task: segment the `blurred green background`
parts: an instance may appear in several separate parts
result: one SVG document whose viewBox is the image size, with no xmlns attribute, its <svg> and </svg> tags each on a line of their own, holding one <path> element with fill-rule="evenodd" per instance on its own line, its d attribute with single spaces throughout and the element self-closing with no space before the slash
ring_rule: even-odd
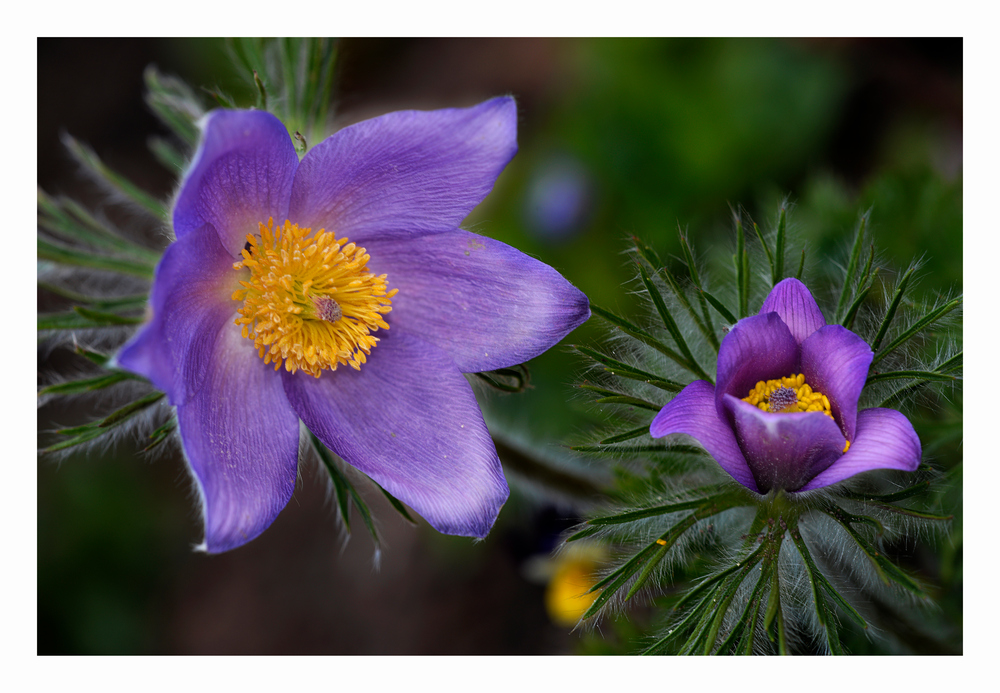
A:
<svg viewBox="0 0 1000 693">
<path fill-rule="evenodd" d="M 827 276 L 847 246 L 859 212 L 873 205 L 871 229 L 890 266 L 903 267 L 917 255 L 925 259 L 920 287 L 928 297 L 962 286 L 962 40 L 805 40 L 347 39 L 340 43 L 335 124 L 340 126 L 396 109 L 467 106 L 499 94 L 514 94 L 519 106 L 519 153 L 465 227 L 516 246 L 554 266 L 599 305 L 629 313 L 637 308 L 624 251 L 631 235 L 639 235 L 665 258 L 678 254 L 677 227 L 683 226 L 706 264 L 732 252 L 732 208 L 743 207 L 765 228 L 787 195 L 794 243 L 807 247 L 806 279 Z M 372 568 L 372 543 L 359 526 L 345 544 L 320 476 L 307 470 L 291 502 L 270 530 L 246 547 L 215 558 L 189 551 L 201 539 L 189 481 L 177 451 L 147 462 L 125 442 L 105 456 L 75 456 L 57 465 L 41 457 L 38 470 L 38 653 L 327 653 L 331 654 L 554 653 L 596 650 L 594 634 L 569 633 L 547 617 L 537 566 L 580 509 L 574 499 L 546 494 L 524 477 L 518 448 L 598 481 L 605 471 L 592 461 L 574 469 L 557 444 L 598 420 L 570 387 L 582 366 L 564 345 L 601 340 L 602 328 L 594 319 L 530 365 L 533 388 L 524 394 L 482 398 L 512 480 L 513 494 L 488 540 L 478 543 L 409 526 L 373 497 L 387 545 L 378 571 Z M 249 97 L 246 82 L 232 67 L 219 40 L 40 40 L 38 44 L 38 183 L 46 192 L 73 195 L 162 246 L 163 232 L 125 214 L 80 173 L 58 141 L 61 130 L 92 146 L 109 165 L 162 198 L 173 192 L 174 178 L 148 153 L 147 138 L 166 133 L 144 105 L 142 71 L 150 63 L 191 83 Z M 961 619 L 960 569 L 949 572 L 938 559 L 920 555 L 930 578 L 948 588 L 945 608 Z M 69 404 L 39 409 L 39 433 L 87 416 Z M 64 353 L 39 345 L 39 375 L 72 362 Z M 961 459 L 956 442 L 934 451 L 948 470 Z"/>
</svg>

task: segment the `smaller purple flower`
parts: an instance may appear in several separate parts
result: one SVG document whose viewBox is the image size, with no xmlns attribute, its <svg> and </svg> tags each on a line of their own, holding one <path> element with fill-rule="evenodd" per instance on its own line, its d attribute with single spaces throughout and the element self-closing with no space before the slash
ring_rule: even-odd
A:
<svg viewBox="0 0 1000 693">
<path fill-rule="evenodd" d="M 921 460 L 921 444 L 910 422 L 898 411 L 876 407 L 858 412 L 858 402 L 874 355 L 866 341 L 841 325 L 828 325 L 811 294 L 801 282 L 790 277 L 775 285 L 758 314 L 739 321 L 722 342 L 717 361 L 716 386 L 702 380 L 690 383 L 654 417 L 649 431 L 654 438 L 682 432 L 696 439 L 735 480 L 755 492 L 766 493 L 773 489 L 804 491 L 832 485 L 862 472 L 877 469 L 916 470 Z"/>
</svg>

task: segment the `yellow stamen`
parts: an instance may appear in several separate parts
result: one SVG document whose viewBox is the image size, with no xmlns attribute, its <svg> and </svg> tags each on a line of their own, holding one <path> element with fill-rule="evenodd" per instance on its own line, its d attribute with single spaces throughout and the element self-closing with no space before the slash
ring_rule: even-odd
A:
<svg viewBox="0 0 1000 693">
<path fill-rule="evenodd" d="M 755 386 L 743 400 L 765 411 L 776 413 L 791 413 L 811 411 L 819 411 L 833 418 L 829 399 L 821 393 L 813 390 L 806 381 L 802 373 L 767 381 L 758 381 Z"/>
<path fill-rule="evenodd" d="M 364 249 L 321 229 L 314 234 L 310 228 L 301 228 L 289 221 L 278 227 L 269 219 L 267 224 L 259 223 L 259 238 L 247 235 L 248 247 L 242 252 L 243 260 L 232 265 L 236 271 L 250 270 L 248 279 L 239 283 L 243 288 L 233 293 L 232 299 L 244 302 L 235 323 L 242 326 L 242 336 L 253 340 L 265 364 L 274 362 L 276 371 L 284 361 L 286 370 L 293 373 L 300 369 L 318 378 L 323 370 L 334 370 L 343 363 L 358 370 L 379 340 L 369 333 L 389 327 L 382 316 L 391 311 L 391 299 L 399 290 L 386 291 L 386 274 L 375 276 L 365 268 L 369 258 Z"/>
</svg>

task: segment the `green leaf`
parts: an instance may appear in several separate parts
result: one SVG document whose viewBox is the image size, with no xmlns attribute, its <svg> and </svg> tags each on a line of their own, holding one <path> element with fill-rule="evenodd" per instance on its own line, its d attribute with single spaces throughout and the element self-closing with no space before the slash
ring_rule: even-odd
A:
<svg viewBox="0 0 1000 693">
<path fill-rule="evenodd" d="M 865 384 L 866 386 L 873 383 L 887 380 L 900 379 L 915 379 L 928 381 L 951 382 L 958 380 L 956 376 L 929 371 L 893 371 L 887 372 L 876 373 L 868 377 Z"/>
<path fill-rule="evenodd" d="M 799 551 L 805 565 L 812 588 L 818 619 L 827 629 L 827 640 L 832 652 L 836 652 L 841 650 L 834 617 L 827 609 L 824 595 L 828 595 L 844 611 L 863 628 L 867 629 L 868 625 L 864 619 L 834 587 L 818 568 L 798 530 L 797 522 L 789 522 L 789 533 Z"/>
<path fill-rule="evenodd" d="M 528 388 L 530 381 L 530 374 L 527 367 L 523 364 L 512 367 L 498 369 L 491 371 L 473 373 L 474 375 L 495 389 L 508 393 L 521 393 Z"/>
<path fill-rule="evenodd" d="M 120 408 L 102 420 L 97 426 L 104 428 L 115 426 L 130 418 L 159 401 L 166 395 L 162 392 L 155 391 Z"/>
<path fill-rule="evenodd" d="M 847 491 L 841 493 L 847 498 L 864 502 L 890 503 L 906 499 L 927 491 L 930 486 L 930 481 L 922 481 L 898 492 L 884 495 L 865 494 Z"/>
<path fill-rule="evenodd" d="M 877 274 L 877 267 L 870 281 L 858 293 L 854 301 L 851 305 L 841 323 L 846 329 L 851 329 L 861 306 L 867 297 L 874 285 L 874 279 Z"/>
<path fill-rule="evenodd" d="M 703 654 L 709 654 L 714 646 L 725 615 L 740 586 L 752 570 L 759 562 L 762 556 L 762 547 L 743 560 L 738 571 L 728 580 L 714 609 L 714 617 L 709 628 L 696 641 L 692 642 L 690 651 L 694 652 L 699 643 L 703 643 L 702 648 Z"/>
<path fill-rule="evenodd" d="M 932 382 L 936 382 L 936 379 L 921 379 L 916 382 L 897 390 L 884 399 L 878 406 L 885 407 L 897 399 L 901 401 L 909 397 L 916 392 Z M 961 351 L 938 366 L 933 373 L 937 374 L 941 374 L 962 368 L 961 362 L 963 357 Z"/>
<path fill-rule="evenodd" d="M 665 542 L 661 544 L 658 543 L 658 547 L 643 568 L 625 596 L 625 601 L 630 600 L 642 587 L 647 581 L 652 572 L 661 561 L 674 542 Z"/>
<path fill-rule="evenodd" d="M 148 139 L 148 147 L 158 161 L 166 168 L 174 174 L 180 174 L 187 168 L 189 161 L 189 156 L 183 152 L 166 139 L 154 136 Z"/>
<path fill-rule="evenodd" d="M 579 385 L 580 388 L 590 391 L 594 391 L 606 395 L 593 401 L 598 404 L 617 404 L 642 408 L 656 412 L 660 411 L 662 407 L 643 399 L 622 394 L 594 386 L 588 385 Z"/>
<path fill-rule="evenodd" d="M 345 475 L 341 471 L 326 448 L 313 436 L 313 444 L 326 468 L 333 484 L 339 512 L 346 531 L 350 534 L 350 517 L 351 503 L 349 490 L 351 486 Z"/>
<path fill-rule="evenodd" d="M 708 292 L 704 290 L 700 290 L 700 293 L 712 306 L 730 325 L 734 325 L 738 320 L 720 301 Z"/>
<path fill-rule="evenodd" d="M 611 574 L 598 582 L 587 592 L 588 594 L 600 590 L 600 593 L 582 617 L 583 621 L 593 617 L 608 600 L 645 564 L 656 554 L 661 544 L 654 542 L 639 552 Z M 659 539 L 665 541 L 674 534 L 681 535 L 698 521 L 697 513 L 693 513 L 687 517 L 681 520 L 664 533 Z"/>
<path fill-rule="evenodd" d="M 159 200 L 138 188 L 127 179 L 109 168 L 103 163 L 94 151 L 71 136 L 67 134 L 62 137 L 65 145 L 79 162 L 128 198 L 154 215 L 157 219 L 164 220 L 168 218 L 168 210 Z"/>
<path fill-rule="evenodd" d="M 706 451 L 702 448 L 694 446 L 676 445 L 645 445 L 624 447 L 608 447 L 599 445 L 583 445 L 569 446 L 570 450 L 589 453 L 603 453 L 619 455 L 623 452 L 638 454 L 684 454 L 707 455 Z M 648 432 L 648 427 L 640 430 Z"/>
<path fill-rule="evenodd" d="M 783 204 L 780 210 L 775 242 L 774 263 L 772 277 L 772 285 L 775 285 L 783 279 L 784 269 L 785 240 L 786 230 L 786 211 Z"/>
<path fill-rule="evenodd" d="M 57 443 L 45 448 L 38 453 L 41 455 L 48 454 L 73 447 L 87 442 L 103 435 L 107 432 L 106 429 L 92 428 L 87 428 L 76 434 L 65 434 L 74 436 L 68 440 Z"/>
<path fill-rule="evenodd" d="M 121 254 L 132 260 L 152 266 L 159 260 L 159 253 L 126 239 L 98 220 L 86 209 L 69 198 L 52 198 L 39 188 L 37 192 L 38 225 L 48 233 L 81 242 L 93 247 Z"/>
<path fill-rule="evenodd" d="M 75 380 L 56 384 L 44 388 L 38 392 L 38 396 L 56 394 L 65 395 L 97 390 L 106 388 L 125 380 L 133 380 L 138 378 L 130 373 L 118 371 L 91 378 Z"/>
<path fill-rule="evenodd" d="M 57 431 L 61 435 L 72 436 L 69 440 L 54 444 L 39 452 L 43 455 L 72 447 L 87 442 L 103 435 L 113 428 L 134 417 L 166 396 L 161 392 L 155 391 L 114 411 L 103 419 L 80 426 L 64 429 Z"/>
<path fill-rule="evenodd" d="M 902 507 L 894 505 L 872 502 L 866 503 L 873 507 L 888 511 L 896 514 L 923 519 L 935 521 L 949 521 L 955 518 L 951 515 L 944 516 Z"/>
<path fill-rule="evenodd" d="M 698 296 L 705 323 L 702 331 L 709 340 L 716 352 L 719 350 L 720 346 L 705 298 L 703 288 L 691 248 L 685 235 L 678 229 L 681 247 L 684 252 L 686 263 L 688 267 L 691 280 L 698 292 Z"/>
<path fill-rule="evenodd" d="M 710 611 L 708 607 L 715 601 L 717 592 L 721 587 L 720 581 L 729 571 L 713 578 L 708 590 L 694 607 L 680 622 L 670 625 L 666 635 L 645 650 L 640 653 L 644 655 L 650 655 L 665 654 L 667 650 L 667 645 L 670 641 L 678 639 L 690 631 L 692 625 L 697 629 L 705 617 Z"/>
<path fill-rule="evenodd" d="M 873 364 L 878 362 L 882 358 L 896 349 L 918 333 L 946 315 L 963 303 L 961 298 L 953 300 L 934 310 L 930 313 L 916 322 L 902 333 L 887 346 L 876 354 L 873 360 Z"/>
<path fill-rule="evenodd" d="M 37 259 L 43 259 L 68 265 L 87 267 L 137 276 L 147 279 L 152 279 L 154 272 L 153 265 L 133 260 L 128 260 L 95 254 L 76 248 L 72 248 L 37 238 Z"/>
<path fill-rule="evenodd" d="M 724 580 L 734 572 L 740 569 L 740 563 L 736 563 L 714 575 L 708 577 L 686 593 L 677 601 L 673 608 L 675 612 L 681 610 L 685 604 L 695 599 L 698 595 Z"/>
<path fill-rule="evenodd" d="M 584 615 L 583 619 L 590 618 L 642 567 L 652 560 L 661 560 L 666 551 L 660 551 L 665 545 L 668 549 L 689 529 L 699 521 L 725 511 L 741 502 L 736 496 L 731 495 L 727 498 L 701 499 L 700 504 L 694 512 L 675 523 L 654 542 L 643 549 L 616 570 L 593 586 L 588 593 L 601 590 L 600 594 Z M 652 569 L 644 571 L 643 583 L 647 579 Z M 633 586 L 626 599 L 632 596 L 638 588 Z"/>
<path fill-rule="evenodd" d="M 614 324 L 621 331 L 652 347 L 673 360 L 679 365 L 692 373 L 696 372 L 691 363 L 650 334 L 621 317 L 596 305 L 591 304 L 592 312 Z"/>
<path fill-rule="evenodd" d="M 740 499 L 733 499 L 732 494 L 726 492 L 717 495 L 651 507 L 619 514 L 590 519 L 586 524 L 591 525 L 611 525 L 628 523 L 647 518 L 682 511 L 709 507 L 717 503 L 729 500 L 729 504 L 724 506 L 724 510 L 739 504 Z"/>
<path fill-rule="evenodd" d="M 356 505 L 377 549 L 381 547 L 381 540 L 368 507 L 347 477 L 339 468 L 332 454 L 315 435 L 310 432 L 310 436 L 313 446 L 330 475 L 338 501 L 338 507 L 345 524 L 346 531 L 350 532 L 349 518 L 351 501 Z"/>
<path fill-rule="evenodd" d="M 765 563 L 762 567 L 760 577 L 748 599 L 746 605 L 731 631 L 716 650 L 716 654 L 727 654 L 739 637 L 740 646 L 736 648 L 743 651 L 746 646 L 752 650 L 754 628 L 756 624 L 761 596 L 765 587 L 771 582 L 771 575 L 777 571 Z M 711 647 L 706 653 L 710 653 Z"/>
<path fill-rule="evenodd" d="M 89 350 L 75 343 L 74 348 L 74 353 L 83 356 L 97 365 L 104 366 L 110 361 L 110 356 L 97 352 Z M 139 376 L 132 376 L 137 378 Z"/>
<path fill-rule="evenodd" d="M 806 254 L 805 248 L 803 248 L 801 254 L 800 261 L 795 277 L 796 279 L 801 280 L 802 275 L 803 273 Z"/>
<path fill-rule="evenodd" d="M 62 330 L 100 328 L 142 323 L 144 319 L 137 317 L 131 317 L 91 310 L 76 306 L 72 312 L 51 314 L 38 314 L 37 330 Z"/>
<path fill-rule="evenodd" d="M 764 628 L 773 643 L 773 638 L 770 633 L 772 625 L 781 613 L 780 594 L 780 585 L 779 574 L 777 570 L 772 570 L 770 575 L 771 581 L 771 586 L 763 624 Z M 779 638 L 783 639 L 781 634 L 783 629 L 779 628 Z"/>
<path fill-rule="evenodd" d="M 599 445 L 608 445 L 625 441 L 649 434 L 649 426 L 646 425 L 603 439 L 599 441 Z"/>
<path fill-rule="evenodd" d="M 700 366 L 692 354 L 677 325 L 666 306 L 658 289 L 652 281 L 642 264 L 637 263 L 640 278 L 651 298 L 657 311 L 660 315 L 667 330 L 671 335 L 685 360 L 690 364 L 690 370 L 697 376 L 714 384 L 714 382 Z"/>
<path fill-rule="evenodd" d="M 678 392 L 684 387 L 678 383 L 664 379 L 637 368 L 623 363 L 587 347 L 577 346 L 573 347 L 578 351 L 604 366 L 606 371 L 614 375 L 629 379 L 641 381 L 670 392 Z"/>
<path fill-rule="evenodd" d="M 740 319 L 748 316 L 749 284 L 749 262 L 745 242 L 745 234 L 740 214 L 735 214 L 735 220 L 737 236 L 737 251 L 734 261 L 736 267 L 738 298 L 738 307 Z"/>
<path fill-rule="evenodd" d="M 963 352 L 959 350 L 959 352 L 940 364 L 935 370 L 940 373 L 945 373 L 954 370 L 962 369 Z"/>
<path fill-rule="evenodd" d="M 153 449 L 163 443 L 177 427 L 177 420 L 174 416 L 170 421 L 155 430 L 150 436 L 150 443 L 142 451 L 147 452 Z"/>
<path fill-rule="evenodd" d="M 847 302 L 853 282 L 865 234 L 865 230 L 867 225 L 871 210 L 868 210 L 859 218 L 852 247 L 844 277 L 841 295 L 837 305 L 836 315 L 842 315 L 844 307 Z"/>
<path fill-rule="evenodd" d="M 144 317 L 124 316 L 119 314 L 94 310 L 80 306 L 74 306 L 73 310 L 80 315 L 87 319 L 99 324 L 110 324 L 125 325 L 140 324 L 144 321 Z"/>
<path fill-rule="evenodd" d="M 200 133 L 197 124 L 205 112 L 195 91 L 182 80 L 162 74 L 153 66 L 149 66 L 144 72 L 144 79 L 146 86 L 146 103 L 162 122 L 171 130 L 189 147 L 193 147 L 197 144 Z"/>
<path fill-rule="evenodd" d="M 927 598 L 926 594 L 919 584 L 892 562 L 867 539 L 858 533 L 850 524 L 860 518 L 844 513 L 837 508 L 828 508 L 823 510 L 842 525 L 858 546 L 867 557 L 881 580 L 887 585 L 894 581 L 917 596 L 923 598 Z"/>
<path fill-rule="evenodd" d="M 771 250 L 765 240 L 761 231 L 756 223 L 753 223 L 753 227 L 756 235 L 761 244 L 766 254 L 773 278 L 775 271 L 775 261 Z"/>
<path fill-rule="evenodd" d="M 576 541 L 577 540 L 592 536 L 600 531 L 600 527 L 588 527 L 572 534 L 566 540 L 566 542 Z"/>
<path fill-rule="evenodd" d="M 897 285 L 896 289 L 878 330 L 875 338 L 872 343 L 872 351 L 877 353 L 873 362 L 877 361 L 880 357 L 878 353 L 881 343 L 884 338 L 895 315 L 896 311 L 914 271 L 916 267 L 911 267 L 904 275 Z"/>
<path fill-rule="evenodd" d="M 416 527 L 417 523 L 409 513 L 405 507 L 400 501 L 374 481 L 378 487 L 394 509 L 407 521 Z"/>
<path fill-rule="evenodd" d="M 83 295 L 60 286 L 43 282 L 37 282 L 38 288 L 56 294 L 77 304 L 99 309 L 111 309 L 115 308 L 128 309 L 143 309 L 148 299 L 147 295 L 133 295 L 110 298 L 100 298 Z"/>
<path fill-rule="evenodd" d="M 671 272 L 666 267 L 652 248 L 646 245 L 637 237 L 633 236 L 633 241 L 640 255 L 651 267 L 655 275 L 661 276 L 686 311 L 691 317 L 702 334 L 711 342 L 713 338 L 713 333 L 694 309 L 685 293 L 681 288 Z"/>
</svg>

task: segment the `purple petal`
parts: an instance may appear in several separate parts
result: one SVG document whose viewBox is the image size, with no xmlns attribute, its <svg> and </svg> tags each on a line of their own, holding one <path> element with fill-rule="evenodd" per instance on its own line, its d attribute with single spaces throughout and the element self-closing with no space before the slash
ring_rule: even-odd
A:
<svg viewBox="0 0 1000 693">
<path fill-rule="evenodd" d="M 167 394 L 172 405 L 184 405 L 201 387 L 205 377 L 205 365 L 210 358 L 219 331 L 227 323 L 233 323 L 239 305 L 230 298 L 237 287 L 240 274 L 232 269 L 233 259 L 222 247 L 216 233 L 206 226 L 179 239 L 168 247 L 157 268 L 149 302 L 152 318 L 117 354 L 117 364 L 123 368 L 149 378 L 155 386 Z"/>
<path fill-rule="evenodd" d="M 248 542 L 269 526 L 291 497 L 297 476 L 299 429 L 298 419 L 285 397 L 280 375 L 262 362 L 252 342 L 242 337 L 238 325 L 228 325 L 223 329 L 209 352 L 200 355 L 205 373 L 205 384 L 192 399 L 177 410 L 179 428 L 188 463 L 198 483 L 205 525 L 204 549 L 211 553 L 226 551 Z"/>
<path fill-rule="evenodd" d="M 186 176 L 174 209 L 174 230 L 179 239 L 209 223 L 216 229 L 224 246 L 232 256 L 237 256 L 245 244 L 247 233 L 258 233 L 258 223 L 266 223 L 271 216 L 278 225 L 286 220 L 292 181 L 299 160 L 285 126 L 274 115 L 261 111 L 236 111 L 219 109 L 208 114 L 201 143 L 191 167 Z"/>
<path fill-rule="evenodd" d="M 776 487 L 795 492 L 843 455 L 845 440 L 837 425 L 831 418 L 820 412 L 786 413 L 769 413 L 727 394 L 724 404 L 733 417 L 736 438 L 759 489 L 764 493 Z"/>
<path fill-rule="evenodd" d="M 788 328 L 778 315 L 773 312 L 741 319 L 730 331 L 723 340 L 718 354 L 715 398 L 717 412 L 724 417 L 723 397 L 728 394 L 741 398 L 746 397 L 758 382 L 789 376 L 798 369 L 798 347 Z"/>
<path fill-rule="evenodd" d="M 393 329 L 416 335 L 446 351 L 462 372 L 474 372 L 504 367 L 524 362 L 547 350 L 590 316 L 588 298 L 549 266 L 497 241 L 460 230 L 445 233 L 406 238 L 372 240 L 365 246 L 371 257 L 369 268 L 377 274 L 386 273 L 389 287 L 400 289 L 392 301 L 392 310 L 386 319 Z"/>
<path fill-rule="evenodd" d="M 827 325 L 816 331 L 801 344 L 801 367 L 806 380 L 814 390 L 822 393 L 830 400 L 832 412 L 848 439 L 854 442 L 859 397 L 866 381 L 873 354 L 868 344 L 854 333 L 839 325 Z"/>
<path fill-rule="evenodd" d="M 857 438 L 853 441 L 847 453 L 804 486 L 801 490 L 806 490 L 825 487 L 866 471 L 878 469 L 894 469 L 913 472 L 919 466 L 921 458 L 921 446 L 920 441 L 908 419 L 898 411 L 882 408 L 862 410 L 857 417 Z"/>
<path fill-rule="evenodd" d="M 675 433 L 684 433 L 697 440 L 720 465 L 727 472 L 741 484 L 754 491 L 758 488 L 732 429 L 719 415 L 715 407 L 715 390 L 708 382 L 699 380 L 689 384 L 654 417 L 650 429 L 651 437 L 658 438 Z"/>
<path fill-rule="evenodd" d="M 764 302 L 759 314 L 775 312 L 788 327 L 796 342 L 800 344 L 812 333 L 824 326 L 826 322 L 814 298 L 803 283 L 793 278 L 787 278 L 775 285 Z"/>
<path fill-rule="evenodd" d="M 516 104 L 511 97 L 493 99 L 471 108 L 428 111 L 402 111 L 367 120 L 341 130 L 309 151 L 302 161 L 295 178 L 290 208 L 290 218 L 301 226 L 325 228 L 364 246 L 370 238 L 393 233 L 436 232 L 454 229 L 491 190 L 498 175 L 516 153 Z"/>
<path fill-rule="evenodd" d="M 311 431 L 333 451 L 422 515 L 434 527 L 445 534 L 485 537 L 509 493 L 494 446 L 468 382 L 445 352 L 412 336 L 391 330 L 379 333 L 380 341 L 359 371 L 346 367 L 324 372 L 316 379 L 303 372 L 282 374 L 290 403 Z"/>
</svg>

